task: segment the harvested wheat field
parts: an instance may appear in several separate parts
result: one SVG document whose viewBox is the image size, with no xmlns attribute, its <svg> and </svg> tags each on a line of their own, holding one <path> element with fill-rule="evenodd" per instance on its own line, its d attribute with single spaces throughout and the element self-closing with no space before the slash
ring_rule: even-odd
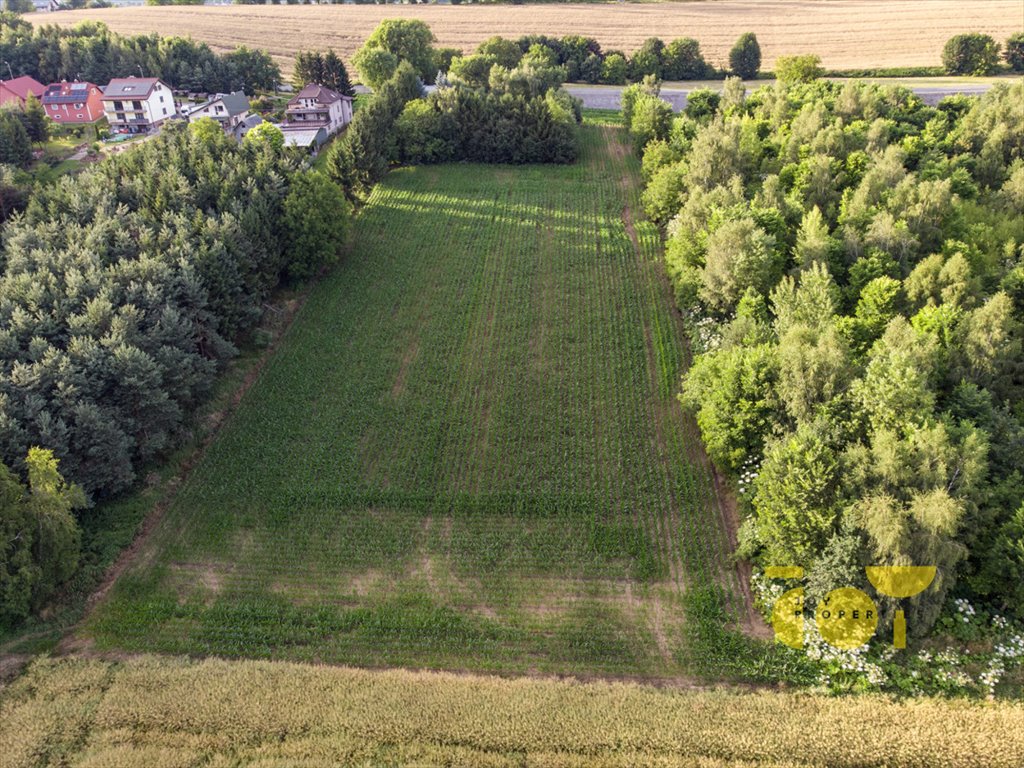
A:
<svg viewBox="0 0 1024 768">
<path fill-rule="evenodd" d="M 607 5 L 476 6 L 396 5 L 162 7 L 132 7 L 76 11 L 51 15 L 45 20 L 67 26 L 88 18 L 105 22 L 116 32 L 189 35 L 223 51 L 243 44 L 267 49 L 287 73 L 297 50 L 333 48 L 348 60 L 381 19 L 396 17 L 419 18 L 431 25 L 440 45 L 469 50 L 493 34 L 512 38 L 527 34 L 581 34 L 597 38 L 605 49 L 635 50 L 650 35 L 668 39 L 685 36 L 698 38 L 710 63 L 723 64 L 730 48 L 741 33 L 754 30 L 761 44 L 766 68 L 770 68 L 777 56 L 798 53 L 819 53 L 826 68 L 839 69 L 939 65 L 942 46 L 951 35 L 971 30 L 988 33 L 1000 41 L 1024 27 L 1021 0 L 789 0 L 758 2 L 724 0 L 684 3 Z"/>
</svg>

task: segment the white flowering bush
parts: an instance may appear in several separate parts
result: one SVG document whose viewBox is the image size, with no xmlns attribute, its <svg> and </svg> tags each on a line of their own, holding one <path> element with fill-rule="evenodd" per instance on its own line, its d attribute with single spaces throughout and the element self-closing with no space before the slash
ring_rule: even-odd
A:
<svg viewBox="0 0 1024 768">
<path fill-rule="evenodd" d="M 760 454 L 752 453 L 745 459 L 738 472 L 737 485 L 737 489 L 740 496 L 747 501 L 752 500 L 755 490 L 755 483 L 760 468 L 761 458 Z"/>
<path fill-rule="evenodd" d="M 813 616 L 813 606 L 807 605 L 804 626 L 804 653 L 818 668 L 817 688 L 830 693 L 878 691 L 914 696 L 931 695 L 965 696 L 993 699 L 999 695 L 1000 685 L 1013 678 L 1019 683 L 1024 665 L 1024 626 L 1006 616 L 991 613 L 973 605 L 966 598 L 952 600 L 946 613 L 938 622 L 936 636 L 917 649 L 897 650 L 881 632 L 868 644 L 851 650 L 836 649 L 822 637 Z M 755 602 L 766 616 L 770 616 L 773 604 L 790 587 L 756 572 L 750 579 Z"/>
</svg>

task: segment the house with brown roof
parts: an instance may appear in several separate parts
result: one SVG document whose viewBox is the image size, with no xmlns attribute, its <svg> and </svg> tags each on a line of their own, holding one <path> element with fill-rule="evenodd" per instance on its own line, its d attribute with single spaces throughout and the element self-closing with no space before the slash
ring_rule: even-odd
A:
<svg viewBox="0 0 1024 768">
<path fill-rule="evenodd" d="M 7 80 L 0 80 L 0 107 L 9 106 L 24 107 L 29 94 L 34 95 L 38 98 L 42 96 L 44 91 L 44 86 L 33 78 L 29 76 L 21 76 Z"/>
<path fill-rule="evenodd" d="M 285 112 L 285 122 L 281 126 L 287 141 L 288 131 L 316 132 L 322 127 L 327 136 L 335 134 L 352 120 L 352 98 L 317 84 L 308 84 L 288 102 Z"/>
<path fill-rule="evenodd" d="M 82 124 L 93 123 L 101 119 L 104 115 L 102 99 L 103 93 L 99 86 L 88 82 L 64 82 L 47 85 L 41 102 L 48 117 L 60 124 Z"/>
<path fill-rule="evenodd" d="M 171 87 L 156 78 L 143 78 L 130 77 L 113 79 L 103 90 L 102 102 L 104 111 L 112 131 L 116 133 L 148 133 L 176 114 L 177 110 Z"/>
</svg>

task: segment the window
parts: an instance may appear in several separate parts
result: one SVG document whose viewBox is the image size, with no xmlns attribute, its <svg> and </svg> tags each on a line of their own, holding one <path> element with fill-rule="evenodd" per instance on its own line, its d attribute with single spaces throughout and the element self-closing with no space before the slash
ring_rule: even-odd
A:
<svg viewBox="0 0 1024 768">
<path fill-rule="evenodd" d="M 123 104 L 123 102 L 119 101 L 114 101 L 114 107 L 115 111 L 121 111 L 124 109 Z"/>
<path fill-rule="evenodd" d="M 142 108 L 142 102 L 137 100 L 132 102 L 133 109 L 137 110 L 141 110 Z"/>
<path fill-rule="evenodd" d="M 163 115 L 167 115 L 167 109 L 165 106 L 162 110 Z"/>
<path fill-rule="evenodd" d="M 164 101 L 164 97 L 162 94 L 159 98 L 160 103 L 163 103 Z"/>
<path fill-rule="evenodd" d="M 74 109 L 80 109 L 84 108 L 84 103 L 75 103 L 74 105 Z"/>
</svg>

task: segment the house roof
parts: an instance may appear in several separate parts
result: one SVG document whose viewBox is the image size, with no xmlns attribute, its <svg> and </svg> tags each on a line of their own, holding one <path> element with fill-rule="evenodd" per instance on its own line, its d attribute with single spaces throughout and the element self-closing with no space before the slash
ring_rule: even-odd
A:
<svg viewBox="0 0 1024 768">
<path fill-rule="evenodd" d="M 344 99 L 351 99 L 351 97 L 345 96 L 322 85 L 312 83 L 307 85 L 294 97 L 289 101 L 289 105 L 296 103 L 301 99 L 315 99 L 321 103 L 328 104 Z"/>
<path fill-rule="evenodd" d="M 253 128 L 263 122 L 263 118 L 258 115 L 248 115 L 232 129 L 236 138 L 239 138 Z"/>
<path fill-rule="evenodd" d="M 249 110 L 250 106 L 248 96 L 242 91 L 238 91 L 227 94 L 220 93 L 211 97 L 205 102 L 197 106 L 191 110 L 192 113 L 205 109 L 219 101 L 225 108 L 227 116 L 233 116 L 243 114 Z"/>
<path fill-rule="evenodd" d="M 250 106 L 248 96 L 242 91 L 237 91 L 227 94 L 219 94 L 217 98 L 221 100 L 230 115 L 235 115 L 244 113 L 248 111 Z"/>
<path fill-rule="evenodd" d="M 26 99 L 30 93 L 38 97 L 42 95 L 45 89 L 43 85 L 30 76 L 21 76 L 8 80 L 0 80 L 0 92 L 5 91 L 14 96 L 22 100 Z"/>
<path fill-rule="evenodd" d="M 56 104 L 77 103 L 86 102 L 94 89 L 98 89 L 96 85 L 88 82 L 63 82 L 59 83 L 53 83 L 47 86 L 41 100 L 43 104 Z"/>
<path fill-rule="evenodd" d="M 318 128 L 298 129 L 283 125 L 280 125 L 285 141 L 285 146 L 309 147 L 315 143 L 322 143 L 321 134 L 326 138 L 325 130 L 322 127 Z"/>
<path fill-rule="evenodd" d="M 259 115 L 254 114 L 247 117 L 236 127 L 240 129 L 250 129 L 262 123 L 264 119 Z"/>
<path fill-rule="evenodd" d="M 148 97 L 156 84 L 160 82 L 158 78 L 129 78 L 113 78 L 104 89 L 104 100 L 139 97 L 143 98 Z"/>
</svg>

